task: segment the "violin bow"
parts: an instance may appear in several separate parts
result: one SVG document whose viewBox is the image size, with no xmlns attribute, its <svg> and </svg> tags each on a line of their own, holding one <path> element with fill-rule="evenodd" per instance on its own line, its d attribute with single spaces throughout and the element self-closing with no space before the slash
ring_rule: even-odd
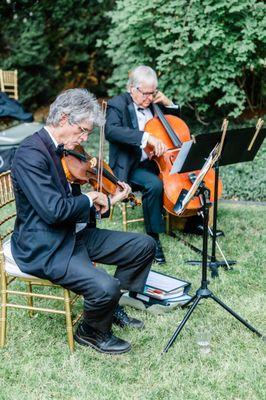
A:
<svg viewBox="0 0 266 400">
<path fill-rule="evenodd" d="M 102 185 L 103 171 L 103 167 L 104 147 L 105 138 L 104 133 L 106 116 L 107 102 L 103 100 L 102 103 L 102 114 L 104 118 L 104 123 L 101 125 L 100 130 L 99 148 L 98 159 L 98 174 L 97 178 L 98 186 L 98 191 L 101 192 L 102 192 Z"/>
</svg>

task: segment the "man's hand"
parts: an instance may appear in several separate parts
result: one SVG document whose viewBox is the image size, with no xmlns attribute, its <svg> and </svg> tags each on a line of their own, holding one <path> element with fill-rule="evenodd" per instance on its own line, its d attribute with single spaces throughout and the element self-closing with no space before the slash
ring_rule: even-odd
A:
<svg viewBox="0 0 266 400">
<path fill-rule="evenodd" d="M 106 195 L 103 193 L 95 191 L 92 191 L 88 193 L 89 196 L 92 200 L 95 207 L 96 211 L 100 211 L 101 214 L 103 214 L 108 211 L 109 207 L 107 195 Z"/>
<path fill-rule="evenodd" d="M 170 106 L 172 105 L 172 101 L 165 96 L 162 92 L 158 91 L 153 101 L 155 103 L 161 103 L 165 106 Z"/>
<path fill-rule="evenodd" d="M 153 151 L 148 153 L 150 154 L 148 155 L 154 155 L 158 157 L 159 157 L 164 153 L 167 151 L 167 147 L 164 142 L 151 135 L 149 135 L 147 142 L 147 144 L 153 147 Z"/>
<path fill-rule="evenodd" d="M 130 186 L 124 182 L 120 182 L 119 180 L 118 184 L 122 186 L 122 188 L 118 186 L 116 191 L 114 195 L 110 196 L 111 205 L 113 205 L 119 201 L 126 199 L 131 192 L 132 191 Z"/>
</svg>

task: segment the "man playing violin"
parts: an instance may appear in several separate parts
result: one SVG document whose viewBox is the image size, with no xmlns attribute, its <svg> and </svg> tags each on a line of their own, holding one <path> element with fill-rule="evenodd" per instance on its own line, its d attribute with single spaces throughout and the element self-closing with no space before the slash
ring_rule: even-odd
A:
<svg viewBox="0 0 266 400">
<path fill-rule="evenodd" d="M 162 182 L 158 176 L 159 171 L 157 166 L 151 158 L 153 154 L 159 157 L 165 152 L 167 148 L 164 142 L 145 132 L 145 125 L 154 115 L 152 103 L 157 103 L 164 113 L 178 115 L 179 113 L 179 107 L 174 105 L 163 93 L 157 90 L 158 83 L 157 76 L 154 70 L 147 66 L 139 66 L 130 73 L 127 88 L 127 92 L 114 97 L 108 101 L 105 135 L 110 144 L 110 153 L 109 162 L 112 169 L 116 176 L 121 180 L 129 183 L 134 191 L 138 190 L 142 192 L 142 201 L 145 227 L 147 234 L 154 238 L 156 242 L 156 249 L 155 260 L 159 263 L 165 263 L 165 257 L 159 238 L 159 234 L 165 232 L 165 223 L 162 215 L 163 209 L 163 187 Z M 148 154 L 144 150 L 148 144 L 153 148 L 153 152 Z"/>
<path fill-rule="evenodd" d="M 94 191 L 82 194 L 79 185 L 72 185 L 67 181 L 61 162 L 62 151 L 72 150 L 82 142 L 87 140 L 95 124 L 100 125 L 104 122 L 96 100 L 86 89 L 70 89 L 59 95 L 50 107 L 47 124 L 44 128 L 24 140 L 17 151 L 13 163 L 12 174 L 17 210 L 17 215 L 14 232 L 11 241 L 12 254 L 19 267 L 23 272 L 51 281 L 84 296 L 84 317 L 75 334 L 75 340 L 82 345 L 89 346 L 103 353 L 114 354 L 124 353 L 130 350 L 130 344 L 112 334 L 111 327 L 113 322 L 122 327 L 143 328 L 143 322 L 128 316 L 118 304 L 122 289 L 138 292 L 142 291 L 155 253 L 155 241 L 147 235 L 111 231 L 96 228 L 95 221 L 96 210 L 103 216 L 108 216 L 110 205 L 126 198 L 132 189 L 125 183 L 120 182 L 122 188 L 108 198 L 105 194 Z M 118 265 L 113 277 L 101 269 L 94 267 L 93 262 Z"/>
</svg>

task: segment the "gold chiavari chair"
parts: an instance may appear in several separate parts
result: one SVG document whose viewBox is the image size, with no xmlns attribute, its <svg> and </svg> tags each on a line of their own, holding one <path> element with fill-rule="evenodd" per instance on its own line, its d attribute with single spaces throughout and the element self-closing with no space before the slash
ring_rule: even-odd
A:
<svg viewBox="0 0 266 400">
<path fill-rule="evenodd" d="M 47 280 L 42 279 L 23 273 L 16 264 L 12 256 L 10 246 L 10 236 L 13 231 L 14 222 L 16 215 L 14 195 L 10 173 L 10 171 L 0 174 L 0 271 L 1 279 L 0 284 L 1 304 L 0 335 L 0 348 L 4 347 L 6 342 L 7 320 L 8 314 L 7 312 L 9 308 L 15 308 L 29 311 L 29 315 L 33 317 L 34 311 L 65 315 L 67 336 L 70 352 L 74 352 L 73 325 L 80 319 L 81 314 L 78 315 L 75 320 L 72 320 L 72 306 L 80 296 L 73 294 L 68 290 Z M 34 287 L 50 287 L 54 290 L 60 291 L 61 295 L 48 294 L 44 293 L 36 293 L 33 291 Z M 37 306 L 37 299 L 47 299 L 49 306 L 48 308 Z M 55 301 L 63 302 L 62 308 L 55 308 L 49 305 Z M 18 290 L 18 282 L 22 282 L 24 287 L 28 290 Z M 21 301 L 13 301 L 13 297 Z M 21 302 L 24 298 L 24 304 Z"/>
<path fill-rule="evenodd" d="M 9 71 L 0 69 L 0 85 L 1 91 L 7 93 L 10 98 L 15 98 L 13 99 L 18 100 L 18 72 L 17 70 Z"/>
<path fill-rule="evenodd" d="M 130 212 L 136 207 L 142 206 L 142 203 L 140 199 L 140 196 L 137 196 L 139 200 L 139 204 L 137 206 L 135 205 L 132 206 L 130 203 L 120 202 L 116 205 L 118 206 L 121 213 L 122 219 L 123 230 L 126 231 L 128 230 L 128 225 L 134 223 L 140 222 L 144 222 L 144 218 L 143 217 L 135 218 L 129 218 L 128 213 L 129 212 Z M 166 212 L 164 217 L 166 222 L 166 233 L 169 234 L 171 230 L 172 224 L 171 215 L 167 212 Z M 115 206 L 112 206 L 109 219 L 112 221 L 115 208 Z M 181 225 L 179 226 L 178 224 L 178 229 L 183 229 L 183 228 L 184 223 L 181 227 Z"/>
<path fill-rule="evenodd" d="M 129 218 L 128 213 L 131 210 L 142 205 L 141 201 L 139 198 L 140 203 L 137 205 L 133 205 L 133 207 L 130 203 L 120 202 L 116 205 L 118 206 L 121 213 L 122 218 L 123 230 L 126 231 L 127 231 L 128 227 L 128 225 L 134 223 L 141 222 L 145 221 L 143 217 L 137 218 Z M 115 206 L 112 206 L 109 219 L 112 220 L 114 211 L 115 210 Z"/>
</svg>

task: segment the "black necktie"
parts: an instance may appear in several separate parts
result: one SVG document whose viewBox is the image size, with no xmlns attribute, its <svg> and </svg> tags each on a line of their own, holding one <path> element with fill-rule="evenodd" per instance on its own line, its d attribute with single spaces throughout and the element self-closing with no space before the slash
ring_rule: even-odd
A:
<svg viewBox="0 0 266 400">
<path fill-rule="evenodd" d="M 143 115 L 145 115 L 145 109 L 140 107 L 138 107 L 137 110 Z"/>
<path fill-rule="evenodd" d="M 74 156 L 78 159 L 82 161 L 83 161 L 87 162 L 88 158 L 87 159 L 86 153 L 84 154 L 78 152 L 74 150 L 68 150 L 64 148 L 64 144 L 59 144 L 56 148 L 55 153 L 61 158 L 62 158 L 64 154 L 65 156 L 70 155 Z"/>
<path fill-rule="evenodd" d="M 57 156 L 58 155 L 61 159 L 63 155 L 65 150 L 64 149 L 64 144 L 59 144 L 56 148 L 55 153 L 56 151 Z"/>
</svg>

